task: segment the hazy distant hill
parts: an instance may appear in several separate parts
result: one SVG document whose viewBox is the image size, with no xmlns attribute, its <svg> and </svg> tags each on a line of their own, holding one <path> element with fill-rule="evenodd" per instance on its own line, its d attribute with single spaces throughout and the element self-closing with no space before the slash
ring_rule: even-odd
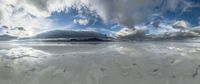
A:
<svg viewBox="0 0 200 84">
<path fill-rule="evenodd" d="M 108 36 L 95 32 L 91 31 L 74 31 L 58 30 L 52 30 L 54 31 L 50 31 L 39 34 L 32 38 L 35 39 L 47 39 L 47 41 L 65 41 L 63 40 L 70 41 L 105 41 L 110 39 L 110 37 L 106 37 Z"/>
<path fill-rule="evenodd" d="M 0 41 L 7 41 L 17 39 L 17 37 L 8 35 L 0 35 Z"/>
</svg>

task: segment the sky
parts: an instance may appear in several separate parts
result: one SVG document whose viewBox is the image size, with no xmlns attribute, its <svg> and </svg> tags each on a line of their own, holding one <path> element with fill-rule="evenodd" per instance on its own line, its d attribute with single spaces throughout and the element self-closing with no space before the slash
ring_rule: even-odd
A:
<svg viewBox="0 0 200 84">
<path fill-rule="evenodd" d="M 81 30 L 94 31 L 112 36 L 114 36 L 117 34 L 124 35 L 133 33 L 135 29 L 148 29 L 152 33 L 156 33 L 172 31 L 177 31 L 177 29 L 173 29 L 171 25 L 178 21 L 184 21 L 188 27 L 195 27 L 200 25 L 200 0 L 0 0 L 0 34 L 7 34 L 20 37 L 26 37 L 33 36 L 42 32 L 54 30 Z M 157 29 L 151 24 L 158 20 L 160 24 L 163 29 Z"/>
</svg>

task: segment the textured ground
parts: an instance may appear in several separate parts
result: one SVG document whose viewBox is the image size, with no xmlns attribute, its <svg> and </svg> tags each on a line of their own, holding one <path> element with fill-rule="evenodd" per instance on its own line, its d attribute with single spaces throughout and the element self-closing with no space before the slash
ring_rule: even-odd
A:
<svg viewBox="0 0 200 84">
<path fill-rule="evenodd" d="M 0 42 L 0 83 L 3 84 L 199 84 L 200 80 L 200 43 L 196 42 L 168 42 L 105 42 L 71 43 L 18 43 Z"/>
</svg>

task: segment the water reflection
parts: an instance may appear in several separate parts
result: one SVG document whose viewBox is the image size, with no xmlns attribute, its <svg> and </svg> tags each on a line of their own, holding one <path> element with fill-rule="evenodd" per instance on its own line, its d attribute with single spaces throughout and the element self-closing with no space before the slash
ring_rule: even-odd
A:
<svg viewBox="0 0 200 84">
<path fill-rule="evenodd" d="M 87 43 L 88 44 L 52 44 L 44 45 L 46 44 L 22 45 L 20 44 L 16 46 L 7 46 L 6 48 L 2 46 L 0 48 L 0 82 L 3 84 L 61 84 L 130 84 L 134 83 L 139 84 L 182 84 L 186 83 L 195 84 L 199 84 L 200 80 L 199 69 L 200 71 L 200 58 L 199 60 L 200 49 L 199 44 L 194 44 L 198 46 L 196 46 L 185 43 L 172 42 L 164 43 L 160 42 L 154 43 L 149 42 L 139 43 L 117 42 L 107 42 L 96 45 Z"/>
<path fill-rule="evenodd" d="M 9 59 L 13 59 L 13 60 L 17 59 L 32 58 L 30 59 L 35 58 L 39 58 L 43 56 L 49 55 L 49 54 L 42 51 L 36 50 L 32 48 L 23 47 L 19 47 L 17 48 L 13 48 L 7 51 L 9 52 L 6 54 L 6 57 Z M 28 61 L 30 61 L 29 59 Z"/>
</svg>

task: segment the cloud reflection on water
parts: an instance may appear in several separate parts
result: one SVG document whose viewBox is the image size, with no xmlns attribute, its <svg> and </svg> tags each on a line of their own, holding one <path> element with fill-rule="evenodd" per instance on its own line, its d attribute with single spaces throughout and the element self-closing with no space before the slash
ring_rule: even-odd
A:
<svg viewBox="0 0 200 84">
<path fill-rule="evenodd" d="M 190 45 L 190 43 L 166 42 L 167 43 L 159 42 L 143 42 L 139 43 L 121 42 L 107 42 L 109 43 L 89 44 L 79 43 L 75 44 L 65 43 L 54 45 L 49 44 L 47 46 L 40 44 L 39 46 L 35 45 L 22 45 L 20 44 L 14 47 L 6 48 L 0 48 L 0 79 L 1 83 L 5 84 L 9 83 L 14 84 L 56 84 L 54 83 L 65 84 L 67 83 L 72 84 L 117 84 L 121 83 L 126 84 L 134 83 L 141 84 L 160 84 L 168 82 L 172 84 L 181 84 L 185 82 L 193 82 L 193 84 L 199 84 L 199 76 L 198 71 L 200 62 L 199 61 L 199 49 L 200 47 L 196 46 Z"/>
</svg>

